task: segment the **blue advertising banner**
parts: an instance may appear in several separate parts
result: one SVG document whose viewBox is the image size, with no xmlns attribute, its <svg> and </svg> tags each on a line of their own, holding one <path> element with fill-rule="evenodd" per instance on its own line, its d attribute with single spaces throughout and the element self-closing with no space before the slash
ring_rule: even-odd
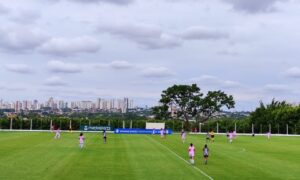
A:
<svg viewBox="0 0 300 180">
<path fill-rule="evenodd" d="M 158 128 L 157 130 L 155 129 L 156 130 L 146 129 L 140 129 L 134 128 L 136 129 L 130 129 L 116 128 L 114 131 L 115 134 L 160 134 L 160 130 Z M 166 134 L 170 135 L 171 133 L 172 135 L 172 130 L 168 129 L 166 129 Z"/>
<path fill-rule="evenodd" d="M 83 131 L 101 131 L 105 130 L 110 131 L 111 129 L 111 127 L 107 126 L 92 126 L 84 125 L 80 127 L 80 130 Z"/>
</svg>

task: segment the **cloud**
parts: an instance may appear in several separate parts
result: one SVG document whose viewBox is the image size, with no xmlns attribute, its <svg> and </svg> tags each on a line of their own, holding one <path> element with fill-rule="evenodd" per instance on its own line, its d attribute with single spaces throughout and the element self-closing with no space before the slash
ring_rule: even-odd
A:
<svg viewBox="0 0 300 180">
<path fill-rule="evenodd" d="M 56 73 L 78 73 L 82 72 L 82 67 L 79 65 L 78 64 L 66 63 L 62 61 L 58 61 L 54 60 L 55 61 L 49 61 L 47 65 L 49 70 Z"/>
<path fill-rule="evenodd" d="M 6 28 L 0 28 L 0 48 L 7 51 L 13 51 L 22 52 L 31 51 L 35 49 L 43 43 L 48 39 L 48 36 L 40 30 L 38 29 L 31 29 L 25 28 L 21 26 L 14 26 L 16 27 Z"/>
<path fill-rule="evenodd" d="M 134 0 L 68 0 L 72 2 L 85 3 L 109 3 L 119 5 L 127 5 L 134 2 Z"/>
<path fill-rule="evenodd" d="M 142 75 L 145 77 L 150 78 L 162 78 L 172 76 L 175 74 L 168 69 L 169 68 L 163 67 L 150 67 L 148 68 L 147 68 L 142 71 Z"/>
<path fill-rule="evenodd" d="M 294 78 L 300 78 L 300 68 L 298 67 L 291 67 L 293 68 L 288 68 L 290 69 L 286 70 L 285 74 L 287 77 Z"/>
<path fill-rule="evenodd" d="M 109 64 L 111 68 L 116 69 L 128 69 L 133 67 L 134 66 L 127 61 L 114 61 Z"/>
<path fill-rule="evenodd" d="M 263 89 L 264 91 L 269 92 L 276 92 L 274 93 L 279 92 L 286 92 L 290 90 L 287 85 L 279 84 L 268 84 L 264 86 Z"/>
<path fill-rule="evenodd" d="M 201 85 L 205 85 L 218 87 L 227 88 L 236 88 L 241 86 L 242 85 L 238 82 L 229 80 L 224 80 L 215 76 L 207 75 L 201 75 L 203 76 L 192 78 L 189 80 L 194 83 L 199 83 Z"/>
<path fill-rule="evenodd" d="M 95 53 L 99 51 L 100 50 L 100 46 L 98 42 L 98 41 L 91 37 L 87 36 L 81 36 L 83 37 L 69 38 L 53 38 L 48 41 L 42 45 L 39 49 L 42 52 L 48 54 L 60 56 L 68 56 L 77 54 L 82 53 Z"/>
<path fill-rule="evenodd" d="M 229 34 L 226 32 L 225 32 L 218 30 L 210 29 L 197 26 L 193 27 L 191 27 L 185 30 L 181 35 L 183 39 L 188 40 L 212 40 L 227 39 L 229 38 Z"/>
<path fill-rule="evenodd" d="M 161 28 L 158 26 L 153 25 L 149 24 L 133 23 L 123 23 L 121 24 L 105 24 L 98 26 L 98 32 L 102 32 L 124 39 L 135 42 L 140 47 L 144 49 L 168 49 L 177 47 L 182 45 L 182 43 L 181 39 L 176 37 L 173 35 L 169 33 L 163 32 Z"/>
<path fill-rule="evenodd" d="M 41 16 L 40 12 L 33 10 L 20 10 L 15 14 L 11 16 L 13 17 L 10 17 L 10 21 L 11 20 L 19 24 L 31 24 L 33 23 L 41 17 Z"/>
<path fill-rule="evenodd" d="M 11 10 L 0 3 L 0 14 L 8 14 L 10 11 Z"/>
<path fill-rule="evenodd" d="M 32 68 L 30 66 L 23 64 L 7 64 L 5 67 L 7 70 L 12 72 L 24 74 L 29 74 L 34 72 Z"/>
<path fill-rule="evenodd" d="M 113 61 L 108 63 L 101 63 L 91 64 L 87 65 L 90 66 L 94 68 L 100 68 L 98 69 L 107 68 L 111 68 L 117 70 L 121 70 L 128 69 L 136 67 L 136 65 L 130 63 L 130 62 L 122 60 L 115 60 L 117 61 Z"/>
<path fill-rule="evenodd" d="M 51 77 L 47 79 L 46 78 L 45 85 L 50 86 L 66 86 L 67 84 L 61 77 L 55 76 L 53 76 Z"/>
<path fill-rule="evenodd" d="M 240 53 L 233 51 L 225 50 L 224 50 L 217 52 L 218 55 L 227 56 L 236 56 L 240 55 Z"/>
<path fill-rule="evenodd" d="M 223 1 L 232 5 L 234 10 L 240 11 L 252 14 L 257 13 L 261 13 L 272 12 L 277 10 L 275 5 L 277 4 L 275 3 L 287 1 L 288 0 L 223 0 Z"/>
</svg>

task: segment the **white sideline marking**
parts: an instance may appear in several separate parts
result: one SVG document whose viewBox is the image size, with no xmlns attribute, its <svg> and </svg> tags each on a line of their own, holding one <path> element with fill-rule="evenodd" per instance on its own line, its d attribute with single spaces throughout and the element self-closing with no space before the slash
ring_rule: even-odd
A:
<svg viewBox="0 0 300 180">
<path fill-rule="evenodd" d="M 155 140 L 154 140 L 148 136 L 147 137 L 152 141 L 158 144 L 164 148 L 166 149 L 177 157 L 182 160 L 188 164 L 191 164 L 186 160 L 170 149 L 164 145 L 160 143 Z M 197 167 L 195 166 L 191 166 L 198 171 L 203 175 L 207 177 L 208 179 L 213 180 L 215 180 L 207 174 Z"/>
</svg>

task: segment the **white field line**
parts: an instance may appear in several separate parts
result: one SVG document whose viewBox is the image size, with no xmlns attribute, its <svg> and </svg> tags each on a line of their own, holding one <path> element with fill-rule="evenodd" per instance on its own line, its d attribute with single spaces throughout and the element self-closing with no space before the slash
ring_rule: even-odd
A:
<svg viewBox="0 0 300 180">
<path fill-rule="evenodd" d="M 174 155 L 188 164 L 191 164 L 186 160 L 170 149 L 164 145 L 151 138 L 148 136 L 147 137 L 152 141 L 158 144 L 170 152 Z M 197 167 L 196 166 L 192 166 L 195 170 L 199 171 L 202 175 L 206 176 L 208 179 L 213 180 L 213 178 L 207 174 Z"/>
</svg>

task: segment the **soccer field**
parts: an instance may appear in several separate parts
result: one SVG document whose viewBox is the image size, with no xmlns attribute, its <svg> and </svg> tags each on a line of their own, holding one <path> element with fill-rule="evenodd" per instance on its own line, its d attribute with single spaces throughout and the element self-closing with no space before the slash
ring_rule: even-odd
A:
<svg viewBox="0 0 300 180">
<path fill-rule="evenodd" d="M 182 143 L 179 135 L 168 136 L 166 139 L 162 139 L 158 136 L 146 135 L 120 135 L 108 134 L 108 143 L 104 145 L 101 134 L 91 133 L 85 133 L 85 148 L 80 150 L 78 144 L 79 133 L 62 133 L 61 139 L 57 140 L 53 139 L 54 133 L 22 132 L 0 132 L 0 179 L 86 179 L 104 179 L 117 180 L 126 179 L 130 180 L 139 179 L 159 180 L 204 179 L 271 179 L 300 179 L 300 137 L 273 137 L 269 140 L 265 137 L 258 137 L 240 136 L 230 145 L 224 136 L 217 135 L 215 143 L 208 143 L 210 150 L 210 154 L 208 165 L 203 165 L 202 152 L 202 148 L 205 143 L 204 135 L 188 135 L 186 144 Z M 196 147 L 196 153 L 195 166 L 188 164 L 188 156 L 187 149 L 190 142 L 194 143 Z"/>
</svg>

